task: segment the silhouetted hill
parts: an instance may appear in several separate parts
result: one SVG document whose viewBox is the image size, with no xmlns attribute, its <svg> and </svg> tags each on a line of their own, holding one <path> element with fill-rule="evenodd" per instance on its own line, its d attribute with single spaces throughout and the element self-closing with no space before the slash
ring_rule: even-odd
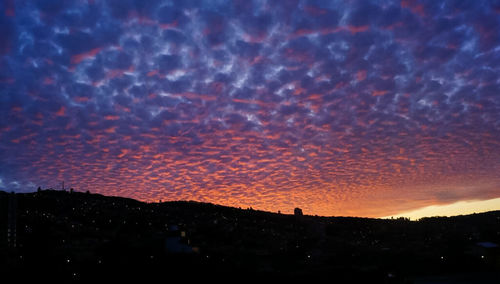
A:
<svg viewBox="0 0 500 284">
<path fill-rule="evenodd" d="M 76 192 L 46 190 L 27 194 L 11 194 L 0 191 L 0 267 L 3 275 L 19 278 L 69 280 L 107 280 L 156 277 L 168 279 L 180 276 L 184 278 L 213 277 L 274 277 L 297 278 L 326 277 L 336 282 L 397 283 L 468 283 L 472 278 L 474 283 L 500 283 L 500 211 L 453 217 L 437 217 L 411 221 L 402 218 L 393 220 L 346 217 L 295 216 L 188 201 L 145 203 L 131 199 Z M 7 230 L 16 224 L 16 248 L 7 237 Z"/>
</svg>

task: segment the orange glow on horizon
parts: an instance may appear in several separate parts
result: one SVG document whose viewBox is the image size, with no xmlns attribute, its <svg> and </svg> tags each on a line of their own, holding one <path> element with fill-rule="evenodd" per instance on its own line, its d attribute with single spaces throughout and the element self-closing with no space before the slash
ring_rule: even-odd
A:
<svg viewBox="0 0 500 284">
<path fill-rule="evenodd" d="M 461 201 L 449 204 L 441 205 L 432 205 L 421 208 L 414 210 L 397 214 L 393 216 L 387 216 L 383 218 L 391 218 L 406 217 L 412 220 L 417 220 L 421 218 L 427 217 L 444 216 L 448 217 L 452 216 L 473 214 L 474 213 L 480 213 L 484 212 L 500 210 L 500 198 L 494 198 L 496 199 L 482 200 L 471 200 Z"/>
</svg>

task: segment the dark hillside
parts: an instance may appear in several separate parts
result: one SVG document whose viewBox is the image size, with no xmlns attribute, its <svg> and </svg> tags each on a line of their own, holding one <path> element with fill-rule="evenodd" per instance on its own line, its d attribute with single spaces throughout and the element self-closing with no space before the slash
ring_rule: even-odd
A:
<svg viewBox="0 0 500 284">
<path fill-rule="evenodd" d="M 385 220 L 364 218 L 296 216 L 192 202 L 143 203 L 130 199 L 85 193 L 47 190 L 28 194 L 10 194 L 0 191 L 0 267 L 8 277 L 40 279 L 45 278 L 66 280 L 123 279 L 180 275 L 186 278 L 242 276 L 316 277 L 326 276 L 343 282 L 400 283 L 466 283 L 473 278 L 475 283 L 498 283 L 500 267 L 500 211 L 454 217 L 426 218 L 417 222 L 404 219 Z M 13 222 L 16 226 L 15 247 L 7 232 Z"/>
</svg>

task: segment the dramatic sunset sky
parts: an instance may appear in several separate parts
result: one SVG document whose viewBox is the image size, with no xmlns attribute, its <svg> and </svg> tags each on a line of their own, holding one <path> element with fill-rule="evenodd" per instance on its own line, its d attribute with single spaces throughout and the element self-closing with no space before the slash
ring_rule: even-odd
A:
<svg viewBox="0 0 500 284">
<path fill-rule="evenodd" d="M 490 200 L 488 209 L 500 209 L 500 202 L 490 201 L 500 196 L 500 1 L 306 1 L 250 0 L 232 1 L 73 0 L 25 1 L 3 0 L 0 6 L 0 189 L 19 192 L 33 192 L 38 186 L 60 188 L 62 182 L 76 190 L 135 198 L 143 201 L 192 200 L 272 211 L 292 212 L 294 207 L 301 207 L 305 214 L 384 217 L 428 207 L 459 203 L 455 213 L 469 213 L 460 204 L 476 204 L 472 211 L 485 209 L 483 201 Z"/>
</svg>

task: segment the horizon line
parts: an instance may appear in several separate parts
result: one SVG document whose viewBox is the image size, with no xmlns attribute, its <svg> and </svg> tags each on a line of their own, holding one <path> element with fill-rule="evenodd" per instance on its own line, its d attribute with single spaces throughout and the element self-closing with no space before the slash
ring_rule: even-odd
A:
<svg viewBox="0 0 500 284">
<path fill-rule="evenodd" d="M 443 217 L 452 217 L 470 215 L 489 212 L 500 211 L 500 198 L 493 198 L 495 199 L 479 200 L 462 200 L 453 203 L 427 206 L 413 210 L 406 211 L 402 213 L 378 217 L 335 215 L 328 216 L 315 214 L 311 215 L 304 213 L 305 216 L 328 218 L 335 217 L 358 218 L 375 219 L 384 220 L 391 219 L 406 218 L 411 221 L 417 221 L 424 218 Z M 89 193 L 95 195 L 100 195 L 105 197 L 129 199 L 146 204 L 158 204 L 170 202 L 193 202 L 243 210 L 252 210 L 275 214 L 292 215 L 294 213 L 284 213 L 280 210 L 274 211 L 270 211 L 252 208 L 252 207 L 245 208 L 208 202 L 192 200 L 166 200 L 158 199 L 158 201 L 144 201 L 133 198 L 114 195 L 108 195 L 100 193 L 92 192 L 89 190 L 81 191 L 72 189 L 77 193 Z M 23 192 L 9 191 L 4 188 L 0 190 L 8 194 L 10 193 L 21 194 L 30 194 L 37 193 L 37 190 Z M 63 189 L 45 188 L 40 191 L 53 191 L 70 193 L 71 188 Z M 464 210 L 465 207 L 465 212 L 455 213 L 449 213 L 454 212 L 458 209 Z M 296 208 L 300 208 L 298 205 Z"/>
</svg>

